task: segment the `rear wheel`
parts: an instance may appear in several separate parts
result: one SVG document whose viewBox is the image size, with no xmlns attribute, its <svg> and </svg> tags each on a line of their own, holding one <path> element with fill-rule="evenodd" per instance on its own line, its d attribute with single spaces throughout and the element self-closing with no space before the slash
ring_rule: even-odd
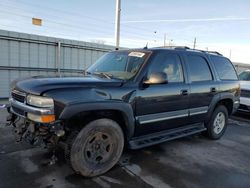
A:
<svg viewBox="0 0 250 188">
<path fill-rule="evenodd" d="M 220 105 L 216 107 L 212 115 L 210 120 L 207 124 L 207 136 L 212 139 L 218 139 L 222 137 L 226 129 L 228 121 L 228 111 L 226 107 L 222 105 Z"/>
<path fill-rule="evenodd" d="M 124 144 L 124 138 L 122 130 L 118 124 L 114 121 L 109 119 L 99 119 L 91 122 L 84 127 L 79 133 L 76 137 L 72 144 L 70 152 L 70 162 L 73 169 L 78 173 L 84 176 L 89 177 L 97 176 L 106 172 L 114 166 L 118 161 L 122 153 Z"/>
</svg>

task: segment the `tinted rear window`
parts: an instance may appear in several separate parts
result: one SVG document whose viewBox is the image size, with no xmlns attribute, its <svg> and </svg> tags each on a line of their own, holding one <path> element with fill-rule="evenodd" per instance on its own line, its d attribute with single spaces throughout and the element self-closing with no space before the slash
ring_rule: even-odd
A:
<svg viewBox="0 0 250 188">
<path fill-rule="evenodd" d="M 208 81 L 212 80 L 212 77 L 211 72 L 206 60 L 203 57 L 195 55 L 189 55 L 187 56 L 188 60 L 188 63 L 187 61 L 190 71 L 190 78 L 192 82 Z"/>
<path fill-rule="evenodd" d="M 213 63 L 218 74 L 220 79 L 223 80 L 238 80 L 238 78 L 235 70 L 232 64 L 228 59 L 221 57 L 211 56 L 212 63 Z"/>
</svg>

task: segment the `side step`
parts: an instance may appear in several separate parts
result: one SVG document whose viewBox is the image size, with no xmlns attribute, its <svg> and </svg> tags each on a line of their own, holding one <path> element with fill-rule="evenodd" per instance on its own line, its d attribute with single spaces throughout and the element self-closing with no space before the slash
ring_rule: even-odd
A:
<svg viewBox="0 0 250 188">
<path fill-rule="evenodd" d="M 204 125 L 205 124 L 197 123 L 199 124 L 195 124 L 179 128 L 169 130 L 151 134 L 143 136 L 137 137 L 136 137 L 130 141 L 129 142 L 129 147 L 132 149 L 137 149 L 141 148 L 146 147 L 164 142 L 191 135 L 207 130 L 206 129 Z"/>
</svg>

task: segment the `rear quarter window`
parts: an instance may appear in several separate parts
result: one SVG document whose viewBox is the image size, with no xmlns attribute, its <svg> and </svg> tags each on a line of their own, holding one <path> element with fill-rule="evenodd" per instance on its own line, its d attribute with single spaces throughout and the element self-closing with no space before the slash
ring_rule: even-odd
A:
<svg viewBox="0 0 250 188">
<path fill-rule="evenodd" d="M 220 79 L 223 80 L 238 80 L 237 74 L 231 62 L 227 59 L 222 57 L 212 56 L 211 55 L 211 59 L 214 66 L 218 74 Z"/>
</svg>

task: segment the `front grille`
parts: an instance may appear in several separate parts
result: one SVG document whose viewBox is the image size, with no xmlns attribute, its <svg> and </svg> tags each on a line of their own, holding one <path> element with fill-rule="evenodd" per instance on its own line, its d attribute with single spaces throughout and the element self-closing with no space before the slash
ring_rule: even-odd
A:
<svg viewBox="0 0 250 188">
<path fill-rule="evenodd" d="M 12 98 L 17 101 L 24 103 L 26 95 L 25 94 L 25 93 L 15 90 L 13 90 L 11 94 Z"/>
</svg>

